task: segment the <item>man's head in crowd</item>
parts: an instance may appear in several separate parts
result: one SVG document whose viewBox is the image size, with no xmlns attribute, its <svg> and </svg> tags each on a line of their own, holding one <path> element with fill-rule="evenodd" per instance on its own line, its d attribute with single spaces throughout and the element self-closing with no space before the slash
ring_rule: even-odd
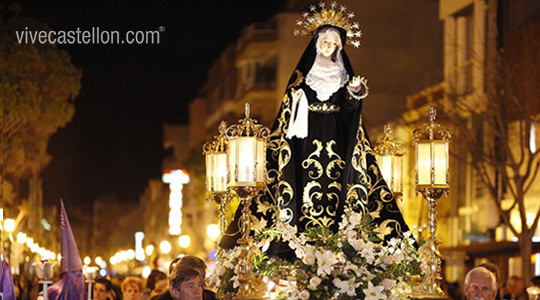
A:
<svg viewBox="0 0 540 300">
<path fill-rule="evenodd" d="M 177 265 L 174 269 L 171 275 L 169 285 L 170 294 L 174 300 L 202 300 L 203 292 L 203 282 L 199 271 L 193 268 L 185 266 Z"/>
<path fill-rule="evenodd" d="M 204 260 L 196 256 L 192 255 L 188 255 L 184 256 L 177 262 L 175 266 L 187 266 L 196 269 L 200 274 L 203 279 L 203 281 L 206 276 L 206 264 Z"/>
<path fill-rule="evenodd" d="M 108 279 L 104 278 L 98 278 L 95 282 L 93 289 L 94 300 L 106 300 L 109 296 L 112 289 L 112 284 Z"/>
<path fill-rule="evenodd" d="M 466 300 L 494 300 L 497 292 L 497 286 L 496 279 L 493 273 L 487 269 L 483 267 L 476 267 L 467 273 L 464 284 L 464 292 Z"/>
</svg>

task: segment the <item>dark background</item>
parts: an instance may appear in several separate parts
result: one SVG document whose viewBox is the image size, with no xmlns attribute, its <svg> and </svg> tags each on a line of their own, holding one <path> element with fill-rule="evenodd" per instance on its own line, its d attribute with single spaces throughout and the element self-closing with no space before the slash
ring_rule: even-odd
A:
<svg viewBox="0 0 540 300">
<path fill-rule="evenodd" d="M 42 173 L 45 204 L 57 204 L 61 197 L 68 204 L 79 204 L 84 209 L 90 209 L 93 198 L 106 194 L 115 194 L 119 201 L 137 202 L 149 178 L 161 178 L 161 163 L 165 153 L 162 146 L 162 126 L 164 122 L 178 124 L 188 124 L 188 104 L 195 96 L 205 80 L 207 70 L 219 56 L 226 46 L 236 39 L 245 25 L 266 19 L 276 13 L 283 4 L 284 0 L 246 1 L 237 1 L 106 1 L 20 1 L 20 16 L 33 18 L 46 23 L 54 30 L 89 30 L 93 27 L 98 27 L 102 30 L 118 30 L 121 36 L 129 30 L 157 30 L 161 25 L 166 29 L 160 36 L 160 45 L 60 45 L 71 54 L 73 64 L 83 71 L 82 87 L 78 96 L 74 101 L 76 108 L 74 118 L 66 127 L 61 129 L 51 138 L 48 151 L 54 158 Z"/>
</svg>

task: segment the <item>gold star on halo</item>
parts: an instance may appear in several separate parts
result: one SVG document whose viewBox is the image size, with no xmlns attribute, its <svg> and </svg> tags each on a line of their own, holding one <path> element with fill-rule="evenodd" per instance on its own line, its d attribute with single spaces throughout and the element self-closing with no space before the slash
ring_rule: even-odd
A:
<svg viewBox="0 0 540 300">
<path fill-rule="evenodd" d="M 342 12 L 346 11 L 346 7 L 342 5 L 340 7 L 340 11 Z"/>
<path fill-rule="evenodd" d="M 358 48 L 360 46 L 360 42 L 358 41 L 352 41 L 352 45 L 356 48 Z"/>
<path fill-rule="evenodd" d="M 351 19 L 354 18 L 355 14 L 352 12 L 351 12 L 346 16 Z"/>
<path fill-rule="evenodd" d="M 311 11 L 315 11 L 316 10 L 316 6 L 314 5 L 310 5 L 309 10 Z"/>
<path fill-rule="evenodd" d="M 350 27 L 353 29 L 359 29 L 359 26 L 357 22 L 354 22 L 352 26 Z"/>
<path fill-rule="evenodd" d="M 320 2 L 319 5 L 320 8 L 323 9 L 324 9 L 326 4 L 324 2 Z"/>
<path fill-rule="evenodd" d="M 296 23 L 297 26 L 301 26 L 303 22 L 302 20 L 297 20 Z"/>
<path fill-rule="evenodd" d="M 330 6 L 331 6 L 332 9 L 336 9 L 334 8 L 338 5 L 337 4 L 334 0 L 334 2 L 332 2 Z"/>
</svg>

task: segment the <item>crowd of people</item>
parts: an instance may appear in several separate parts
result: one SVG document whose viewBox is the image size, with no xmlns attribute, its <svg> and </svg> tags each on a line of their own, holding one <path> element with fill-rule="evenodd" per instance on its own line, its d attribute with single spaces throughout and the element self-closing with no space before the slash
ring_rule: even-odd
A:
<svg viewBox="0 0 540 300">
<path fill-rule="evenodd" d="M 206 270 L 206 262 L 197 256 L 187 255 L 176 259 L 170 264 L 169 271 L 169 275 L 159 270 L 155 269 L 149 275 L 144 286 L 141 278 L 130 276 L 126 277 L 119 286 L 114 284 L 108 279 L 103 277 L 96 280 L 93 287 L 93 299 L 96 300 L 212 300 L 216 299 L 216 294 L 205 286 Z"/>
<path fill-rule="evenodd" d="M 505 282 L 501 282 L 501 277 L 498 268 L 494 265 L 490 263 L 484 263 L 470 270 L 467 274 L 463 283 L 463 289 L 461 290 L 454 285 L 449 285 L 447 291 L 450 298 L 457 300 L 526 300 L 530 299 L 528 291 L 536 290 L 540 292 L 540 276 L 532 277 L 529 287 L 521 277 L 513 275 L 508 278 Z"/>
</svg>

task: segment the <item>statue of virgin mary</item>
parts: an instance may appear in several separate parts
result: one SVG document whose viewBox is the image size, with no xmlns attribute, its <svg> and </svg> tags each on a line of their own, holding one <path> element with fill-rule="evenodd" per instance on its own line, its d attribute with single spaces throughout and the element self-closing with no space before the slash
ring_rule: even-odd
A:
<svg viewBox="0 0 540 300">
<path fill-rule="evenodd" d="M 255 229 L 271 226 L 277 219 L 295 227 L 299 233 L 314 226 L 324 226 L 336 232 L 346 206 L 356 211 L 370 214 L 376 227 L 375 231 L 383 241 L 400 236 L 408 230 L 391 191 L 381 175 L 368 135 L 362 120 L 362 103 L 368 94 L 367 81 L 354 73 L 344 48 L 348 37 L 359 37 L 359 32 L 351 33 L 351 25 L 339 26 L 329 18 L 329 22 L 318 25 L 311 33 L 313 37 L 300 59 L 290 79 L 279 111 L 271 131 L 267 153 L 267 169 L 269 178 L 268 191 L 253 200 L 251 210 L 256 224 Z M 295 255 L 284 241 L 274 240 L 267 252 L 270 256 L 293 259 Z M 240 210 L 226 232 L 230 234 L 222 239 L 221 247 L 232 248 L 236 243 Z"/>
</svg>

